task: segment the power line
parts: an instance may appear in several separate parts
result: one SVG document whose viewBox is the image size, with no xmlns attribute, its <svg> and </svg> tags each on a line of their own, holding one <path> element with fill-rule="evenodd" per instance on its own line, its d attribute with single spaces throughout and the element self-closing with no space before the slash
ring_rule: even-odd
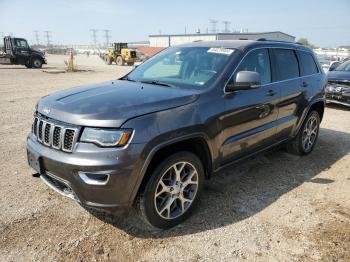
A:
<svg viewBox="0 0 350 262">
<path fill-rule="evenodd" d="M 98 30 L 96 29 L 90 29 L 90 30 L 92 33 L 93 42 L 96 47 L 97 45 L 97 34 Z"/>
<path fill-rule="evenodd" d="M 225 21 L 225 20 L 221 22 L 224 24 L 224 28 L 223 32 L 225 33 L 229 33 L 230 31 L 229 26 L 230 28 L 231 22 L 229 21 Z"/>
<path fill-rule="evenodd" d="M 39 45 L 39 41 L 40 43 L 39 38 L 39 31 L 37 30 L 32 31 L 34 32 L 34 35 L 36 40 L 36 44 Z"/>
<path fill-rule="evenodd" d="M 110 35 L 111 30 L 102 30 L 105 32 L 106 46 L 107 48 L 109 45 L 109 40 L 111 36 Z"/>
<path fill-rule="evenodd" d="M 209 21 L 211 25 L 211 32 L 213 33 L 217 33 L 217 26 L 218 20 L 212 19 L 209 20 Z"/>
<path fill-rule="evenodd" d="M 50 35 L 51 31 L 44 31 L 45 36 L 46 38 L 47 46 L 50 46 L 51 44 L 51 39 L 50 41 L 51 36 Z"/>
</svg>

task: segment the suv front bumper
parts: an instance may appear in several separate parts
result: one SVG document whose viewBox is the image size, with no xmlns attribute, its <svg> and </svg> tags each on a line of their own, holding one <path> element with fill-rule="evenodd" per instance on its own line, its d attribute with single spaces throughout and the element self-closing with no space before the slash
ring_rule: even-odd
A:
<svg viewBox="0 0 350 262">
<path fill-rule="evenodd" d="M 133 204 L 133 193 L 138 180 L 143 163 L 141 156 L 145 144 L 130 144 L 125 148 L 100 148 L 95 145 L 86 143 L 76 143 L 73 153 L 68 153 L 53 149 L 38 142 L 35 136 L 30 134 L 27 139 L 27 152 L 29 165 L 41 175 L 41 179 L 49 186 L 57 192 L 61 194 L 77 201 L 83 206 L 100 209 L 114 213 L 127 209 Z M 88 174 L 92 179 L 96 173 L 96 178 L 100 177 L 101 174 L 109 176 L 105 183 L 90 184 L 81 174 Z"/>
</svg>

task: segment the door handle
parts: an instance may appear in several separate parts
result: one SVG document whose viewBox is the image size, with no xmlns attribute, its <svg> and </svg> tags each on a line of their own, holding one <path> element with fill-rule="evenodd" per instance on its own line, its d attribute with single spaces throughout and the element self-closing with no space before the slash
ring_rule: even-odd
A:
<svg viewBox="0 0 350 262">
<path fill-rule="evenodd" d="M 273 90 L 270 90 L 266 92 L 266 95 L 269 96 L 273 96 L 277 94 L 277 92 Z"/>
<path fill-rule="evenodd" d="M 264 105 L 260 105 L 255 107 L 255 109 L 259 110 L 260 111 L 259 118 L 263 118 L 269 115 L 271 111 L 271 110 L 270 106 L 269 106 L 265 104 Z"/>
<path fill-rule="evenodd" d="M 302 87 L 308 87 L 308 83 L 306 82 L 302 82 Z"/>
</svg>

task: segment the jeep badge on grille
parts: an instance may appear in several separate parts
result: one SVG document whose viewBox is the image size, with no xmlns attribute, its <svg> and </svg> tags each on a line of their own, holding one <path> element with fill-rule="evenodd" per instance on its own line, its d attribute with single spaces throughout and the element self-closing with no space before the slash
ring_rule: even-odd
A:
<svg viewBox="0 0 350 262">
<path fill-rule="evenodd" d="M 51 111 L 50 108 L 46 107 L 45 106 L 42 110 L 43 114 L 48 115 L 50 112 Z"/>
</svg>

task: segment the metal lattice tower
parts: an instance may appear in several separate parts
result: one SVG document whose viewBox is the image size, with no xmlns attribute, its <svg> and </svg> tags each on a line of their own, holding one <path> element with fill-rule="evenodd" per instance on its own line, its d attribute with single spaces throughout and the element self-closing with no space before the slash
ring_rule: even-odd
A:
<svg viewBox="0 0 350 262">
<path fill-rule="evenodd" d="M 50 33 L 52 32 L 49 31 L 44 31 L 44 36 L 45 34 L 47 46 L 50 46 L 51 44 L 51 39 L 50 41 L 51 36 Z"/>
<path fill-rule="evenodd" d="M 230 28 L 231 22 L 229 21 L 224 21 L 226 20 L 222 21 L 223 25 L 224 25 L 224 29 L 223 32 L 225 33 L 229 33 L 230 31 L 229 26 Z"/>
<path fill-rule="evenodd" d="M 111 38 L 110 32 L 112 31 L 110 30 L 104 30 L 105 34 L 106 44 L 105 42 L 106 46 L 107 47 L 108 47 L 110 42 L 109 41 L 110 37 Z"/>
<path fill-rule="evenodd" d="M 39 41 L 40 43 L 39 38 L 39 31 L 37 30 L 32 31 L 34 32 L 34 35 L 36 40 L 36 44 L 39 45 Z"/>
<path fill-rule="evenodd" d="M 211 25 L 211 32 L 213 33 L 217 33 L 217 26 L 218 20 L 212 19 L 209 20 L 209 21 Z"/>
<path fill-rule="evenodd" d="M 97 45 L 97 34 L 98 30 L 96 29 L 90 29 L 90 30 L 92 33 L 93 42 L 96 47 Z"/>
</svg>

